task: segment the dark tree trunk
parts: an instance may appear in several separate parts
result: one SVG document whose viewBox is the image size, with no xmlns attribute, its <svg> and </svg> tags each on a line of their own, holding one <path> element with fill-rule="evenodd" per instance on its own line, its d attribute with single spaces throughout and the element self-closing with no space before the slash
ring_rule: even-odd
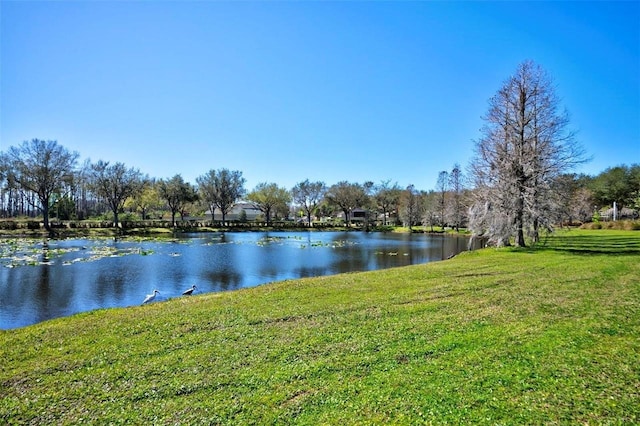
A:
<svg viewBox="0 0 640 426">
<path fill-rule="evenodd" d="M 52 233 L 52 231 L 49 220 L 49 201 L 50 200 L 46 199 L 42 201 L 42 202 L 43 224 L 45 229 L 46 230 L 50 233 Z"/>
<path fill-rule="evenodd" d="M 524 229 L 523 231 L 524 223 L 524 205 L 523 196 L 520 196 L 517 201 L 516 206 L 515 224 L 516 228 L 515 245 L 518 247 L 525 247 L 526 245 L 524 237 Z"/>
<path fill-rule="evenodd" d="M 533 221 L 533 233 L 532 240 L 534 244 L 538 243 L 539 241 L 539 220 L 536 216 Z"/>
</svg>

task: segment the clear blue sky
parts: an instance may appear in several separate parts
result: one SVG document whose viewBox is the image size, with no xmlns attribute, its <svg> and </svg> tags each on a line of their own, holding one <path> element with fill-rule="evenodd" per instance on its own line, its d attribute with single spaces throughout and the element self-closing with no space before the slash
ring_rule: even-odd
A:
<svg viewBox="0 0 640 426">
<path fill-rule="evenodd" d="M 51 139 L 91 160 L 120 161 L 154 178 L 168 178 L 179 172 L 189 182 L 211 169 L 227 168 L 242 171 L 249 190 L 260 182 L 273 182 L 288 188 L 307 178 L 332 184 L 344 179 L 353 182 L 392 180 L 402 186 L 413 184 L 419 189 L 434 189 L 439 171 L 468 163 L 490 98 L 523 60 L 532 59 L 551 73 L 580 141 L 593 160 L 576 171 L 594 175 L 613 165 L 640 163 L 640 2 L 333 2 L 5 1 L 0 2 L 0 151 L 32 138 Z"/>
</svg>

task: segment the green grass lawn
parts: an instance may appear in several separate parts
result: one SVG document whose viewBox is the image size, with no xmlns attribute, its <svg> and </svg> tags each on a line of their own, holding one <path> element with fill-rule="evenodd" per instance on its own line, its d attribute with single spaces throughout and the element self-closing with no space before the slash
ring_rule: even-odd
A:
<svg viewBox="0 0 640 426">
<path fill-rule="evenodd" d="M 287 281 L 228 293 L 208 294 L 138 307 L 95 311 L 15 330 L 0 332 L 0 424 L 84 424 L 88 423 L 177 424 L 469 424 L 630 424 L 640 422 L 640 231 L 578 231 L 558 233 L 536 249 L 489 249 L 463 254 L 447 261 L 380 271 Z"/>
</svg>

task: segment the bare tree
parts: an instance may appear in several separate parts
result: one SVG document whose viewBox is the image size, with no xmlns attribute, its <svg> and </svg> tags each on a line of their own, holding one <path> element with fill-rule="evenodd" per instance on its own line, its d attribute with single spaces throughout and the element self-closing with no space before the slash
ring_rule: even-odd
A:
<svg viewBox="0 0 640 426">
<path fill-rule="evenodd" d="M 449 175 L 448 187 L 449 187 L 451 203 L 450 204 L 450 222 L 457 232 L 458 232 L 463 220 L 464 212 L 462 200 L 464 188 L 463 182 L 464 180 L 461 168 L 460 168 L 459 164 L 455 164 Z"/>
<path fill-rule="evenodd" d="M 23 142 L 19 147 L 10 147 L 6 155 L 5 161 L 8 169 L 8 173 L 11 177 L 22 190 L 35 194 L 37 201 L 27 198 L 32 205 L 42 211 L 44 227 L 48 232 L 52 232 L 49 221 L 50 200 L 53 194 L 62 190 L 65 182 L 70 182 L 73 177 L 73 173 L 78 157 L 77 152 L 70 152 L 55 141 L 35 139 Z"/>
<path fill-rule="evenodd" d="M 401 192 L 401 216 L 407 227 L 411 230 L 415 224 L 419 222 L 423 214 L 421 198 L 415 187 L 411 183 L 405 190 Z"/>
<path fill-rule="evenodd" d="M 482 137 L 476 142 L 475 155 L 470 167 L 475 187 L 475 204 L 469 212 L 477 216 L 472 219 L 475 234 L 487 234 L 498 245 L 508 244 L 513 236 L 517 246 L 525 246 L 525 230 L 529 230 L 535 242 L 538 237 L 538 228 L 549 224 L 551 206 L 548 202 L 554 178 L 584 160 L 584 153 L 568 129 L 569 120 L 567 111 L 559 111 L 559 102 L 550 78 L 541 67 L 530 61 L 526 61 L 518 66 L 515 74 L 509 78 L 489 101 L 489 110 L 483 118 L 485 124 L 482 130 Z"/>
<path fill-rule="evenodd" d="M 218 198 L 218 194 L 216 184 L 216 170 L 210 170 L 205 174 L 197 177 L 196 180 L 199 194 L 201 199 L 208 207 L 211 213 L 212 218 L 213 220 Z"/>
<path fill-rule="evenodd" d="M 444 229 L 446 225 L 447 198 L 447 194 L 449 181 L 449 176 L 447 171 L 441 171 L 439 173 L 436 185 L 436 190 L 439 196 L 438 199 L 438 209 L 441 227 Z"/>
<path fill-rule="evenodd" d="M 103 198 L 107 203 L 113 214 L 114 222 L 114 227 L 119 227 L 119 212 L 123 209 L 125 201 L 129 198 L 137 194 L 142 188 L 142 176 L 139 170 L 132 168 L 127 168 L 123 163 L 117 162 L 112 165 L 99 159 L 97 163 L 92 165 L 91 169 L 90 188 L 97 196 Z"/>
<path fill-rule="evenodd" d="M 89 199 L 91 195 L 91 191 L 90 187 L 91 183 L 91 178 L 92 164 L 90 159 L 86 159 L 82 164 L 78 170 L 74 173 L 75 195 L 74 199 L 76 207 L 76 217 L 81 220 L 86 219 L 89 215 L 89 207 L 91 203 Z"/>
<path fill-rule="evenodd" d="M 3 200 L 6 196 L 6 203 L 3 201 L 4 206 L 3 209 L 6 217 L 12 217 L 16 215 L 17 211 L 18 199 L 19 192 L 19 187 L 15 179 L 15 175 L 9 171 L 8 165 L 6 170 L 5 168 L 5 183 L 1 189 L 3 196 Z M 2 157 L 6 160 L 8 160 L 8 157 Z"/>
<path fill-rule="evenodd" d="M 592 192 L 584 186 L 584 178 L 574 174 L 564 174 L 556 178 L 552 185 L 556 217 L 556 221 L 561 224 L 566 223 L 571 226 L 574 220 L 581 222 L 585 222 L 591 220 L 593 216 L 595 208 L 595 201 Z"/>
<path fill-rule="evenodd" d="M 576 218 L 579 221 L 584 223 L 592 220 L 594 212 L 594 201 L 592 193 L 588 188 L 579 188 L 573 193 L 572 200 L 572 207 L 571 211 L 572 217 Z"/>
<path fill-rule="evenodd" d="M 430 231 L 434 233 L 434 225 L 438 223 L 437 221 L 438 217 L 438 194 L 433 190 L 423 194 L 422 201 L 422 209 L 423 225 L 430 225 Z"/>
<path fill-rule="evenodd" d="M 305 211 L 307 218 L 308 226 L 312 226 L 311 216 L 322 200 L 327 189 L 325 183 L 320 181 L 310 183 L 308 179 L 295 185 L 291 191 L 294 202 L 300 205 Z"/>
<path fill-rule="evenodd" d="M 259 183 L 254 190 L 249 193 L 246 198 L 257 208 L 265 214 L 267 225 L 270 225 L 271 221 L 271 213 L 280 206 L 287 205 L 291 202 L 291 196 L 288 190 L 285 188 L 280 187 L 274 183 L 268 183 Z"/>
<path fill-rule="evenodd" d="M 5 156 L 0 152 L 0 217 L 7 217 L 8 213 L 8 205 L 5 201 L 7 190 L 9 189 L 8 180 L 9 169 L 8 162 Z"/>
<path fill-rule="evenodd" d="M 196 177 L 196 182 L 198 185 L 198 192 L 200 195 L 200 199 L 206 204 L 210 211 L 212 221 L 215 216 L 216 207 L 218 200 L 218 194 L 216 184 L 216 170 L 209 170 L 206 174 Z"/>
</svg>

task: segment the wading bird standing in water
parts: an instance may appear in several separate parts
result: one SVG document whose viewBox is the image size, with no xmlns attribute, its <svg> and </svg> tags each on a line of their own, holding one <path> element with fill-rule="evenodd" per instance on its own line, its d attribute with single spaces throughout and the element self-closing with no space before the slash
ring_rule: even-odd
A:
<svg viewBox="0 0 640 426">
<path fill-rule="evenodd" d="M 142 303 L 144 304 L 149 302 L 155 299 L 156 294 L 159 294 L 159 292 L 156 288 L 156 290 L 154 290 L 152 294 L 147 295 Z"/>
<path fill-rule="evenodd" d="M 186 290 L 181 294 L 184 295 L 192 295 L 192 294 L 196 288 L 196 287 L 194 284 L 192 287 Z"/>
</svg>

